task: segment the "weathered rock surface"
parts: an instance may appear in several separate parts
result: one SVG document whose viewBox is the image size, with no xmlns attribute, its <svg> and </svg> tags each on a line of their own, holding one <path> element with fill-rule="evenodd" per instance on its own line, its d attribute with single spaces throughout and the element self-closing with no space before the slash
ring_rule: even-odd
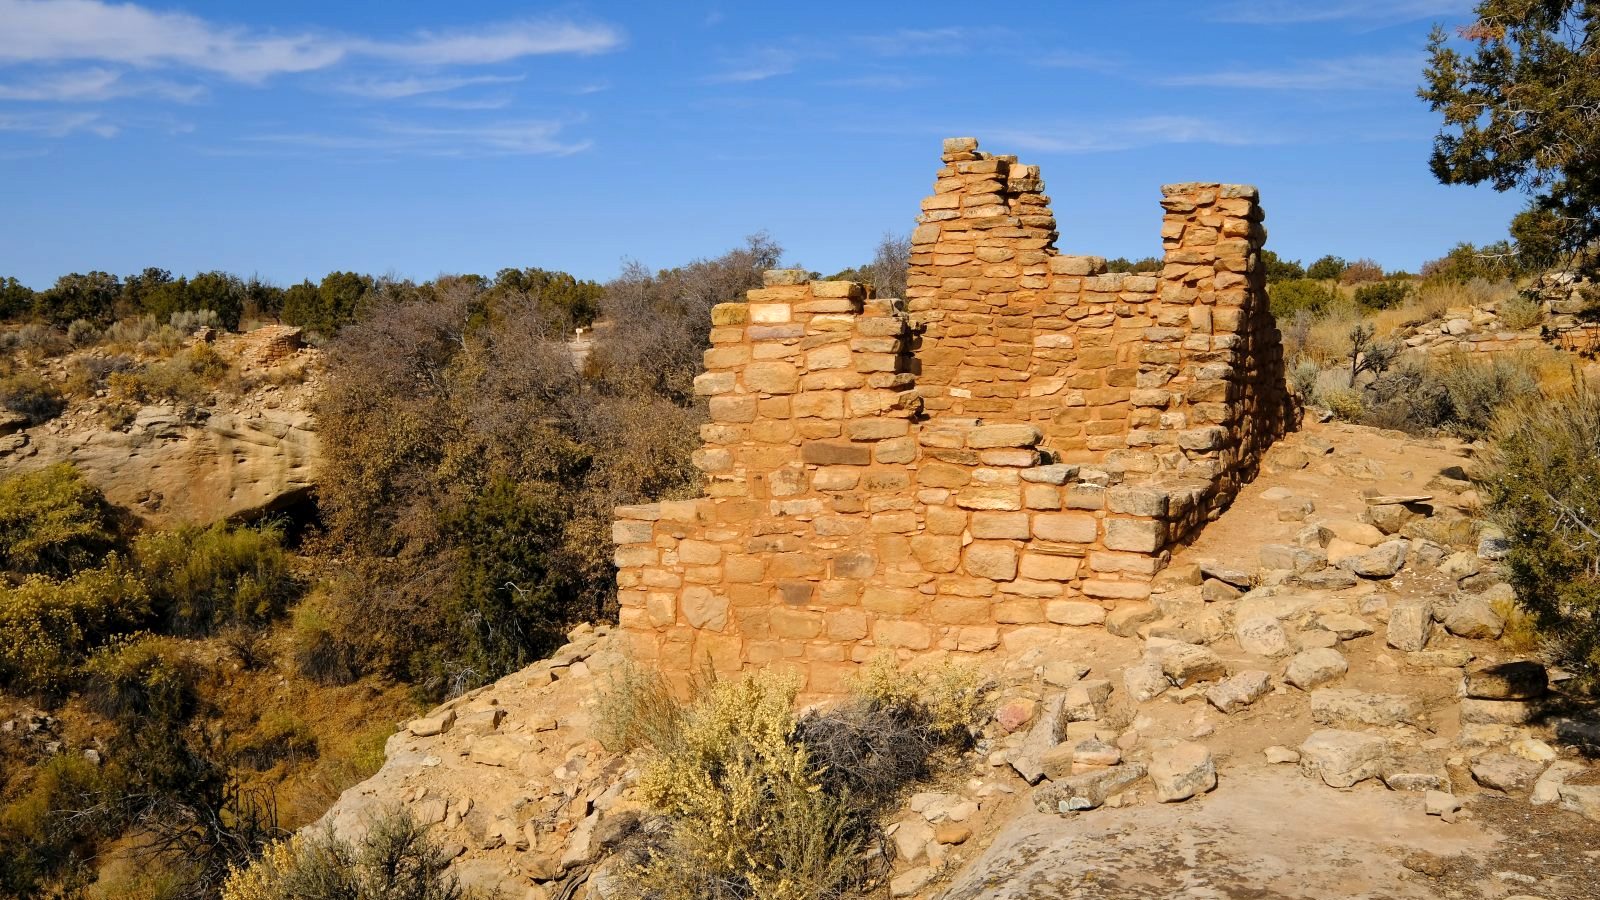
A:
<svg viewBox="0 0 1600 900">
<path fill-rule="evenodd" d="M 1432 636 L 1433 626 L 1433 606 L 1427 599 L 1414 599 L 1397 603 L 1390 611 L 1387 627 L 1387 643 L 1398 650 L 1416 652 L 1424 650 Z"/>
<path fill-rule="evenodd" d="M 1319 686 L 1342 677 L 1348 670 L 1348 662 L 1343 654 L 1331 648 L 1318 648 L 1300 652 L 1290 660 L 1284 679 L 1296 687 L 1309 692 Z"/>
<path fill-rule="evenodd" d="M 1222 712 L 1230 714 L 1255 702 L 1270 691 L 1270 674 L 1260 670 L 1247 670 L 1228 677 L 1209 688 L 1206 693 L 1206 700 Z"/>
<path fill-rule="evenodd" d="M 1494 639 L 1499 637 L 1504 629 L 1504 621 L 1484 599 L 1476 595 L 1466 595 L 1458 598 L 1443 609 L 1442 622 L 1447 631 L 1460 637 L 1479 639 Z"/>
<path fill-rule="evenodd" d="M 1034 798 L 1035 807 L 1041 812 L 1063 814 L 1099 808 L 1111 796 L 1129 787 L 1145 777 L 1147 769 L 1143 763 L 1131 762 L 1121 765 L 1075 774 L 1037 789 Z"/>
<path fill-rule="evenodd" d="M 1202 744 L 1186 742 L 1156 750 L 1151 759 L 1148 775 L 1155 788 L 1157 799 L 1164 803 L 1181 801 L 1212 790 L 1217 786 L 1217 774 L 1210 751 Z"/>
<path fill-rule="evenodd" d="M 1311 692 L 1311 712 L 1313 720 L 1320 724 L 1331 725 L 1365 725 L 1385 727 L 1400 724 L 1423 724 L 1425 716 L 1421 699 L 1407 695 L 1363 692 L 1358 690 L 1323 688 Z"/>
<path fill-rule="evenodd" d="M 1235 628 L 1235 637 L 1242 651 L 1256 656 L 1273 657 L 1285 655 L 1290 648 L 1287 632 L 1276 618 L 1259 616 L 1238 622 Z"/>
<path fill-rule="evenodd" d="M 1375 822 L 1405 822 L 1404 844 L 1443 856 L 1484 852 L 1495 845 L 1490 837 L 1433 819 L 1421 821 L 1415 795 L 1375 791 L 1334 792 L 1285 770 L 1253 772 L 1247 782 L 1229 779 L 1202 801 L 1099 810 L 1085 816 L 1030 814 L 1009 821 L 978 860 L 959 872 L 940 900 L 1042 900 L 1047 897 L 1101 900 L 1130 897 L 1281 897 L 1285 898 L 1388 897 L 1400 900 L 1437 900 L 1440 894 L 1402 868 L 1395 833 Z"/>
<path fill-rule="evenodd" d="M 59 434 L 31 431 L 35 454 L 24 459 L 0 458 L 0 476 L 64 461 L 73 463 L 109 500 L 160 526 L 189 522 L 206 523 L 225 518 L 252 518 L 288 508 L 310 496 L 321 457 L 315 423 L 308 411 L 289 409 L 263 409 L 246 414 L 216 410 L 189 416 L 172 407 L 149 406 L 140 410 L 126 430 L 88 430 Z"/>
<path fill-rule="evenodd" d="M 1332 729 L 1313 732 L 1299 748 L 1301 769 L 1306 775 L 1319 778 L 1330 787 L 1344 788 L 1381 774 L 1385 757 L 1389 750 L 1388 741 L 1381 736 L 1362 732 Z"/>
</svg>

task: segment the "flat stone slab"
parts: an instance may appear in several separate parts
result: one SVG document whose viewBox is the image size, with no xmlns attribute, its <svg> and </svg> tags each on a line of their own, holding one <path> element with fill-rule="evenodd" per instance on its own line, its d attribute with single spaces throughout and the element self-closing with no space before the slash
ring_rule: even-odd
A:
<svg viewBox="0 0 1600 900">
<path fill-rule="evenodd" d="M 955 875 L 940 900 L 1005 900 L 1247 897 L 1316 900 L 1339 897 L 1380 897 L 1398 900 L 1439 900 L 1437 887 L 1405 870 L 1399 862 L 1408 851 L 1422 850 L 1445 857 L 1489 852 L 1495 839 L 1473 825 L 1451 824 L 1424 815 L 1417 795 L 1383 790 L 1334 791 L 1285 769 L 1251 772 L 1248 778 L 1230 778 L 1201 802 L 1165 804 L 1145 803 L 1122 809 L 1103 808 L 1083 815 L 1027 814 L 1008 823 L 984 852 Z"/>
</svg>

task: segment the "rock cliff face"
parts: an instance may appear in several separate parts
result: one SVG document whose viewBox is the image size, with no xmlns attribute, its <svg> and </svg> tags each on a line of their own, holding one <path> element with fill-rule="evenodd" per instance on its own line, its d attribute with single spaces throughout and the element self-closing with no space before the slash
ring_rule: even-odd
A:
<svg viewBox="0 0 1600 900">
<path fill-rule="evenodd" d="M 39 436 L 35 455 L 11 464 L 17 469 L 63 461 L 71 462 L 114 503 L 158 524 L 213 521 L 225 518 L 247 519 L 282 509 L 308 496 L 318 460 L 317 436 L 310 414 L 302 410 L 201 410 L 188 414 L 167 405 L 142 408 L 125 431 L 92 429 Z"/>
<path fill-rule="evenodd" d="M 320 461 L 320 448 L 311 406 L 318 389 L 319 351 L 298 346 L 298 329 L 264 328 L 250 334 L 217 338 L 217 351 L 235 360 L 247 387 L 240 396 L 219 394 L 208 406 L 149 405 L 137 410 L 128 424 L 110 428 L 96 399 L 75 403 L 56 419 L 0 437 L 0 477 L 60 462 L 71 462 L 114 503 L 159 526 L 254 518 L 291 507 L 309 497 Z"/>
</svg>

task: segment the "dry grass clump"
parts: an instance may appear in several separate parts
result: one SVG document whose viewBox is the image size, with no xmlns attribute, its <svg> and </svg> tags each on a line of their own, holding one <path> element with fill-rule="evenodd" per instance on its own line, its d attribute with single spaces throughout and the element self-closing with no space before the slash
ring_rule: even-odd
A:
<svg viewBox="0 0 1600 900">
<path fill-rule="evenodd" d="M 811 900 L 842 897 L 874 887 L 886 872 L 885 843 L 876 820 L 908 786 L 928 775 L 938 755 L 965 744 L 985 688 L 975 674 L 952 666 L 930 675 L 901 675 L 887 659 L 868 670 L 847 701 L 797 717 L 793 709 L 799 681 L 770 671 L 728 681 L 700 684 L 695 698 L 677 702 L 658 676 L 629 671 L 620 676 L 603 709 L 623 717 L 609 736 L 610 745 L 647 747 L 650 755 L 639 784 L 642 800 L 660 813 L 661 821 L 642 829 L 627 853 L 619 881 L 628 900 Z"/>
<path fill-rule="evenodd" d="M 53 418 L 63 411 L 65 404 L 60 389 L 34 371 L 23 370 L 7 375 L 0 375 L 0 409 L 25 416 L 31 424 L 37 424 Z"/>
<path fill-rule="evenodd" d="M 404 811 L 396 808 L 377 817 L 360 840 L 354 844 L 339 839 L 329 831 L 294 836 L 269 846 L 252 866 L 232 869 L 221 889 L 221 900 L 466 900 L 471 896 L 447 870 L 451 857 L 428 834 L 426 826 L 418 824 Z"/>
<path fill-rule="evenodd" d="M 140 403 L 167 402 L 196 406 L 208 403 L 216 392 L 239 393 L 240 383 L 235 366 L 208 343 L 198 343 L 164 360 L 152 363 L 140 369 L 111 373 L 107 378 L 108 387 L 118 399 Z"/>
<path fill-rule="evenodd" d="M 621 665 L 613 676 L 610 688 L 600 699 L 597 715 L 598 722 L 597 737 L 605 748 L 613 752 L 625 752 L 641 748 L 660 748 L 670 746 L 682 732 L 686 715 L 686 706 L 674 696 L 666 682 L 657 674 L 627 661 Z M 696 694 L 704 693 L 704 685 L 697 685 Z"/>
</svg>

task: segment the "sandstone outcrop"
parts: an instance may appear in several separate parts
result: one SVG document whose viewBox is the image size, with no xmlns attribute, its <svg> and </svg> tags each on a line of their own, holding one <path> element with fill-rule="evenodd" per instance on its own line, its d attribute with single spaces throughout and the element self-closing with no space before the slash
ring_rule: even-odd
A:
<svg viewBox="0 0 1600 900">
<path fill-rule="evenodd" d="M 311 407 L 318 387 L 318 353 L 302 346 L 299 329 L 271 325 L 246 334 L 217 338 L 217 351 L 234 361 L 249 388 L 242 396 L 219 396 L 214 404 L 194 407 L 155 405 L 138 408 L 126 424 L 108 427 L 99 400 L 76 402 L 61 417 L 12 434 L 0 448 L 0 477 L 60 462 L 70 462 L 113 503 L 158 526 L 236 519 L 246 520 L 291 508 L 310 497 L 320 460 L 320 446 Z M 268 377 L 294 366 L 294 377 Z"/>
</svg>

